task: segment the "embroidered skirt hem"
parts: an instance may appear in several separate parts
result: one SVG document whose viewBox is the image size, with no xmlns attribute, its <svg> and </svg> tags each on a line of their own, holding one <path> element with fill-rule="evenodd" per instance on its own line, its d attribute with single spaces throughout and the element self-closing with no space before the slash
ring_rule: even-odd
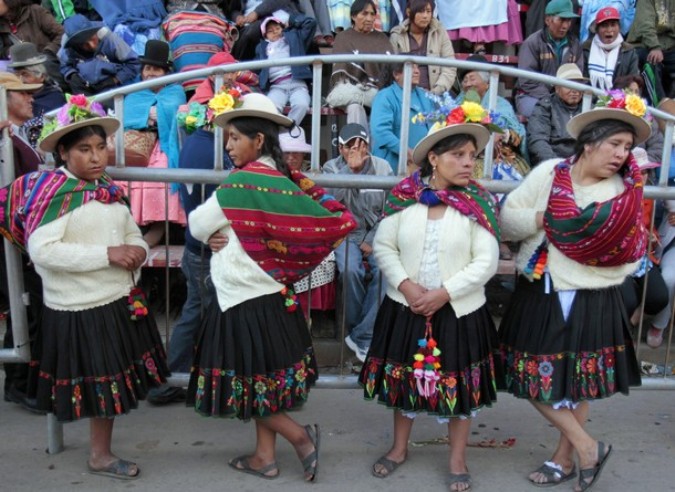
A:
<svg viewBox="0 0 675 492">
<path fill-rule="evenodd" d="M 562 401 L 578 402 L 609 397 L 616 393 L 628 394 L 630 387 L 642 384 L 633 343 L 629 331 L 629 320 L 623 302 L 619 286 L 596 290 L 577 290 L 566 321 L 556 292 L 546 293 L 544 280 L 530 281 L 521 276 L 509 307 L 502 321 L 500 332 L 502 362 L 506 371 L 507 390 L 515 396 L 553 405 Z"/>
<path fill-rule="evenodd" d="M 28 395 L 36 398 L 39 409 L 54 413 L 58 421 L 65 422 L 94 417 L 111 418 L 127 413 L 138 406 L 138 401 L 144 399 L 149 389 L 163 384 L 169 372 L 166 363 L 166 356 L 154 318 L 150 315 L 136 322 L 130 319 L 127 296 L 106 305 L 82 311 L 59 311 L 44 307 L 41 329 L 30 366 Z"/>
<path fill-rule="evenodd" d="M 307 401 L 310 388 L 316 380 L 318 375 L 310 334 L 301 308 L 289 313 L 284 304 L 285 297 L 280 294 L 271 294 L 250 300 L 221 312 L 217 302 L 212 303 L 203 323 L 189 383 L 187 404 L 194 407 L 197 412 L 205 416 L 238 418 L 245 421 L 299 408 Z"/>
<path fill-rule="evenodd" d="M 440 350 L 440 366 L 433 396 L 423 396 L 424 384 L 414 375 L 413 364 L 414 356 L 418 349 L 418 340 L 425 338 L 426 318 L 413 313 L 409 308 L 386 296 L 378 313 L 371 346 L 359 378 L 360 383 L 364 389 L 364 397 L 369 400 L 375 399 L 390 408 L 418 412 L 423 411 L 442 418 L 465 416 L 471 416 L 473 412 L 496 401 L 496 392 L 503 387 L 503 375 L 498 358 L 494 357 L 492 352 L 497 346 L 497 336 L 494 324 L 485 306 L 468 315 L 458 318 L 449 304 L 440 309 L 432 318 L 432 332 Z"/>
</svg>

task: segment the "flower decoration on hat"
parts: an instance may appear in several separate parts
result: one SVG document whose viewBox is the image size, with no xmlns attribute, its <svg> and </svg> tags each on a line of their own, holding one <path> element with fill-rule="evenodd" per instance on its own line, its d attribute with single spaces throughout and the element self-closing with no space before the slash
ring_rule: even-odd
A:
<svg viewBox="0 0 675 492">
<path fill-rule="evenodd" d="M 43 127 L 42 131 L 39 138 L 41 140 L 58 129 L 74 123 L 94 118 L 105 117 L 107 113 L 100 103 L 92 101 L 82 94 L 66 94 L 66 104 L 62 106 L 55 117 L 50 119 Z"/>
<path fill-rule="evenodd" d="M 178 125 L 185 128 L 188 133 L 192 133 L 197 129 L 207 125 L 211 125 L 215 117 L 220 114 L 237 108 L 242 105 L 241 97 L 242 93 L 238 88 L 229 86 L 223 86 L 219 92 L 212 97 L 206 105 L 194 102 L 189 105 L 187 111 L 180 111 L 177 116 Z"/>
<path fill-rule="evenodd" d="M 598 101 L 595 107 L 598 108 L 622 109 L 633 115 L 641 118 L 645 118 L 647 114 L 647 104 L 641 97 L 631 92 L 627 92 L 623 90 L 611 90 L 604 96 L 599 97 Z"/>
<path fill-rule="evenodd" d="M 469 123 L 480 124 L 486 127 L 489 131 L 493 132 L 502 133 L 505 126 L 502 115 L 494 111 L 490 111 L 483 107 L 480 102 L 480 97 L 477 92 L 472 89 L 466 92 L 462 101 L 454 98 L 447 92 L 440 96 L 432 94 L 428 96 L 436 103 L 437 107 L 435 111 L 427 113 L 419 113 L 412 118 L 412 122 L 421 124 L 432 122 L 431 132 L 450 126 Z"/>
</svg>

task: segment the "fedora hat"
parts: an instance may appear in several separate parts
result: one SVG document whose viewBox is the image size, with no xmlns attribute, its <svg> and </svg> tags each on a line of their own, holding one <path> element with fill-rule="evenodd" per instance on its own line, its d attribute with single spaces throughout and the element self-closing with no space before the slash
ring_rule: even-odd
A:
<svg viewBox="0 0 675 492">
<path fill-rule="evenodd" d="M 36 65 L 44 63 L 47 59 L 46 55 L 41 55 L 34 44 L 30 42 L 22 42 L 12 46 L 9 51 L 9 57 L 11 61 L 7 66 L 10 68 L 18 68 Z"/>
<path fill-rule="evenodd" d="M 15 74 L 8 72 L 0 72 L 0 85 L 4 86 L 7 91 L 12 91 L 33 92 L 38 90 L 43 87 L 43 84 L 24 84 Z"/>
<path fill-rule="evenodd" d="M 265 119 L 274 122 L 281 126 L 288 127 L 293 126 L 293 120 L 285 116 L 278 111 L 273 101 L 263 94 L 252 93 L 241 96 L 241 105 L 235 108 L 217 115 L 214 120 L 215 125 L 223 127 L 229 123 L 233 118 L 250 117 L 255 117 Z"/>
<path fill-rule="evenodd" d="M 97 125 L 103 127 L 106 135 L 110 135 L 116 131 L 120 126 L 120 122 L 115 118 L 106 116 L 105 109 L 98 103 L 89 101 L 83 94 L 69 96 L 66 104 L 58 110 L 57 115 L 48 120 L 46 119 L 39 140 L 39 146 L 42 151 L 47 152 L 54 152 L 60 139 L 64 136 L 73 131 L 86 126 L 92 126 Z"/>
<path fill-rule="evenodd" d="M 162 68 L 168 71 L 172 69 L 172 63 L 170 59 L 170 48 L 168 43 L 160 40 L 148 40 L 145 46 L 145 51 L 143 55 L 139 57 L 140 65 L 150 65 Z"/>
<path fill-rule="evenodd" d="M 457 70 L 458 74 L 458 80 L 461 82 L 468 73 L 476 71 L 489 71 L 490 68 L 487 65 L 484 70 L 476 69 L 473 68 L 469 69 L 465 69 L 461 68 Z M 465 60 L 467 61 L 479 63 L 484 63 L 490 65 L 486 57 L 480 54 L 472 54 Z"/>
<path fill-rule="evenodd" d="M 65 47 L 70 48 L 75 48 L 85 43 L 100 30 L 105 28 L 105 24 L 102 22 L 95 22 L 88 19 L 83 14 L 76 14 L 64 19 L 63 24 L 66 38 Z"/>
<path fill-rule="evenodd" d="M 616 120 L 625 122 L 632 126 L 636 133 L 635 145 L 641 143 L 647 140 L 651 134 L 651 127 L 643 118 L 634 115 L 623 109 L 599 107 L 577 115 L 570 119 L 566 127 L 568 132 L 573 138 L 577 139 L 585 127 L 593 122 L 605 120 Z"/>
<path fill-rule="evenodd" d="M 413 151 L 413 159 L 416 165 L 420 165 L 427 156 L 429 151 L 440 141 L 445 138 L 450 136 L 464 134 L 472 136 L 476 142 L 476 153 L 481 152 L 487 144 L 490 136 L 490 132 L 485 126 L 475 123 L 465 123 L 437 128 L 436 125 L 430 129 L 428 133 L 415 147 Z"/>
<path fill-rule="evenodd" d="M 556 78 L 570 81 L 585 82 L 587 83 L 590 80 L 584 76 L 578 66 L 574 63 L 566 63 L 561 65 L 558 69 L 556 73 Z"/>
</svg>

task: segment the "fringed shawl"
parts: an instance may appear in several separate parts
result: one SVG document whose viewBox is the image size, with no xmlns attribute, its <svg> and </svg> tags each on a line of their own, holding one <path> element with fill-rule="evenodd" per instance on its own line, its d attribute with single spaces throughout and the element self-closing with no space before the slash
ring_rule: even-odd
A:
<svg viewBox="0 0 675 492">
<path fill-rule="evenodd" d="M 391 190 L 386 200 L 383 215 L 386 217 L 403 210 L 413 204 L 420 203 L 430 206 L 444 204 L 453 208 L 477 223 L 488 231 L 499 241 L 500 237 L 497 206 L 492 194 L 472 179 L 467 187 L 457 186 L 442 190 L 434 190 L 422 181 L 419 170 L 403 180 Z"/>
<path fill-rule="evenodd" d="M 643 184 L 638 166 L 631 152 L 626 165 L 622 170 L 625 189 L 622 193 L 604 202 L 595 202 L 582 209 L 578 207 L 575 201 L 570 169 L 571 160 L 567 159 L 556 167 L 548 204 L 544 217 L 544 226 L 548 240 L 567 257 L 584 265 L 610 267 L 635 262 L 644 256 L 647 243 L 647 234 L 642 221 L 642 212 Z"/>
<path fill-rule="evenodd" d="M 118 186 L 105 174 L 99 179 L 97 184 L 69 177 L 63 170 L 30 173 L 21 177 L 6 187 L 0 189 L 0 233 L 25 253 L 29 237 L 36 229 L 57 219 L 77 208 L 93 200 L 105 203 L 112 203 L 117 201 L 128 204 L 127 200 L 122 189 Z"/>
<path fill-rule="evenodd" d="M 240 169 L 233 171 L 216 191 L 218 202 L 229 221 L 246 253 L 269 275 L 278 282 L 288 285 L 304 278 L 333 250 L 339 245 L 356 224 L 349 211 L 310 179 L 297 171 L 292 171 L 291 180 L 275 169 L 259 162 L 253 162 Z"/>
</svg>

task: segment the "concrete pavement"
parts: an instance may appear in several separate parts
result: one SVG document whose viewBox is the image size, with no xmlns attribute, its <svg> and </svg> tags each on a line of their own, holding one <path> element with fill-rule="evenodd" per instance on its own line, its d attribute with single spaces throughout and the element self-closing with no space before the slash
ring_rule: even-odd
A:
<svg viewBox="0 0 675 492">
<path fill-rule="evenodd" d="M 447 447 L 436 442 L 447 436 L 447 428 L 428 416 L 419 417 L 413 430 L 408 462 L 386 480 L 371 477 L 370 466 L 391 444 L 392 419 L 390 411 L 374 402 L 363 401 L 359 389 L 314 389 L 305 408 L 293 416 L 301 423 L 320 423 L 322 432 L 319 476 L 316 484 L 303 484 L 300 463 L 289 444 L 279 439 L 277 460 L 282 473 L 278 479 L 269 481 L 233 471 L 226 464 L 228 459 L 252 450 L 254 443 L 254 425 L 237 421 L 203 418 L 179 404 L 155 408 L 143 402 L 138 410 L 116 420 L 114 450 L 119 456 L 139 462 L 143 477 L 130 482 L 89 475 L 85 470 L 88 448 L 88 424 L 87 420 L 64 425 L 65 451 L 56 455 L 46 455 L 46 418 L 27 413 L 15 404 L 0 401 L 0 491 L 108 491 L 125 490 L 148 491 L 290 491 L 303 490 L 320 492 L 357 491 L 402 491 L 446 490 Z M 594 490 L 598 492 L 648 491 L 659 492 L 675 491 L 675 392 L 639 389 L 627 397 L 621 395 L 593 403 L 589 428 L 595 438 L 614 444 L 614 452 Z M 479 413 L 472 427 L 471 443 L 503 442 L 515 437 L 513 447 L 469 447 L 468 458 L 476 491 L 522 492 L 538 490 L 527 483 L 525 475 L 551 456 L 556 434 L 529 404 L 500 393 L 498 404 Z M 559 485 L 555 490 L 572 490 L 573 483 Z"/>
</svg>

